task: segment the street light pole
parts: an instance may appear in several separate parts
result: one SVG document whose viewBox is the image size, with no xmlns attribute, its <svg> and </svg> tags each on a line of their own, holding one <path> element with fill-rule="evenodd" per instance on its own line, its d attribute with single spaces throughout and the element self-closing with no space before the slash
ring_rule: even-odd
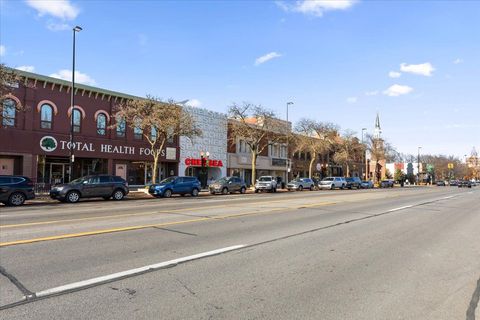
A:
<svg viewBox="0 0 480 320">
<path fill-rule="evenodd" d="M 420 149 L 423 147 L 419 146 L 418 148 L 417 155 L 417 184 L 420 184 Z"/>
<path fill-rule="evenodd" d="M 71 98 L 71 110 L 70 117 L 71 115 L 70 130 L 70 145 L 69 149 L 70 153 L 69 162 L 69 181 L 73 181 L 73 176 L 74 148 L 73 144 L 74 140 L 74 122 L 75 100 L 75 56 L 76 32 L 82 31 L 82 27 L 76 26 L 72 29 L 73 33 L 73 40 L 72 63 L 72 81 Z"/>
<path fill-rule="evenodd" d="M 366 164 L 366 150 L 362 150 L 362 180 L 363 179 L 367 180 L 367 176 L 366 175 L 367 171 Z M 362 148 L 364 148 L 364 132 L 368 129 L 366 128 L 362 128 Z M 364 169 L 365 171 L 365 173 L 363 173 Z"/>
<path fill-rule="evenodd" d="M 289 181 L 289 136 L 290 132 L 289 119 L 289 112 L 288 114 L 289 105 L 293 105 L 295 103 L 291 102 L 287 102 L 286 105 L 286 124 L 287 128 L 286 133 L 286 181 L 285 185 L 287 185 Z"/>
</svg>

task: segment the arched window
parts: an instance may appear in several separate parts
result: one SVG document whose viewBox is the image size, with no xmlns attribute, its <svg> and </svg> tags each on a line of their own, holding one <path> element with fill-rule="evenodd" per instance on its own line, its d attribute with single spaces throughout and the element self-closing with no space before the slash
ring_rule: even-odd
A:
<svg viewBox="0 0 480 320">
<path fill-rule="evenodd" d="M 7 99 L 3 101 L 2 120 L 2 126 L 5 127 L 14 127 L 15 125 L 16 109 L 16 104 L 14 100 L 12 99 Z"/>
<path fill-rule="evenodd" d="M 116 133 L 117 137 L 125 137 L 126 125 L 125 119 L 122 117 L 118 117 L 120 116 L 116 117 L 117 126 L 116 127 Z"/>
<path fill-rule="evenodd" d="M 152 141 L 156 141 L 158 137 L 157 129 L 153 126 L 151 128 L 150 138 Z"/>
<path fill-rule="evenodd" d="M 76 109 L 74 109 L 73 112 L 73 131 L 77 133 L 79 133 L 81 129 L 81 122 L 82 116 L 80 110 Z"/>
<path fill-rule="evenodd" d="M 102 113 L 99 113 L 97 117 L 97 134 L 102 135 L 102 136 L 106 135 L 106 131 L 107 119 L 106 115 Z"/>
<path fill-rule="evenodd" d="M 53 107 L 48 104 L 43 104 L 41 107 L 40 111 L 41 119 L 41 128 L 46 129 L 52 129 L 53 111 Z"/>
<path fill-rule="evenodd" d="M 142 119 L 138 118 L 135 118 L 134 123 L 135 121 L 134 132 L 134 139 L 142 139 L 143 135 L 143 131 L 141 125 Z"/>
</svg>

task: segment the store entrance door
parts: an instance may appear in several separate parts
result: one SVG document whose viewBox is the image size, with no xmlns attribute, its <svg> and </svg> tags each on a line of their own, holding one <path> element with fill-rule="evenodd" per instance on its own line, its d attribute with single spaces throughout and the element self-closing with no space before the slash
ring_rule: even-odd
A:
<svg viewBox="0 0 480 320">
<path fill-rule="evenodd" d="M 65 179 L 65 164 L 57 163 L 51 163 L 50 166 L 50 183 L 53 184 L 63 183 L 66 182 Z"/>
</svg>

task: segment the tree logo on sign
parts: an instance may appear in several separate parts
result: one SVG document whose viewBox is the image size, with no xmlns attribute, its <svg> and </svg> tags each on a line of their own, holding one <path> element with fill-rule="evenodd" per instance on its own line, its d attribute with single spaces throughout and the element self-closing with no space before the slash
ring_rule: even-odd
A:
<svg viewBox="0 0 480 320">
<path fill-rule="evenodd" d="M 54 137 L 50 136 L 44 136 L 40 141 L 40 145 L 41 149 L 47 152 L 51 152 L 55 150 L 56 149 L 58 145 L 57 141 Z"/>
</svg>

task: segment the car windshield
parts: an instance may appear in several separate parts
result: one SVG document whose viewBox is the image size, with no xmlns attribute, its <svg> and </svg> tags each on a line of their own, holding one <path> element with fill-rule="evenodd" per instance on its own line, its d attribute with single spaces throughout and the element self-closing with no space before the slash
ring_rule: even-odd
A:
<svg viewBox="0 0 480 320">
<path fill-rule="evenodd" d="M 258 179 L 260 180 L 258 181 L 262 181 L 269 182 L 273 179 L 270 177 L 262 177 Z"/>
<path fill-rule="evenodd" d="M 80 177 L 82 178 L 78 178 L 70 182 L 70 184 L 79 184 L 83 183 L 83 182 L 88 180 L 88 177 Z"/>
<path fill-rule="evenodd" d="M 325 178 L 321 181 L 332 181 L 335 179 L 331 178 Z"/>
<path fill-rule="evenodd" d="M 215 183 L 219 183 L 221 184 L 229 181 L 230 179 L 225 177 L 220 179 L 219 178 L 216 182 L 215 180 Z"/>
<path fill-rule="evenodd" d="M 176 178 L 174 177 L 171 177 L 167 178 L 163 180 L 159 183 L 161 185 L 170 183 L 174 181 L 175 181 Z"/>
</svg>

